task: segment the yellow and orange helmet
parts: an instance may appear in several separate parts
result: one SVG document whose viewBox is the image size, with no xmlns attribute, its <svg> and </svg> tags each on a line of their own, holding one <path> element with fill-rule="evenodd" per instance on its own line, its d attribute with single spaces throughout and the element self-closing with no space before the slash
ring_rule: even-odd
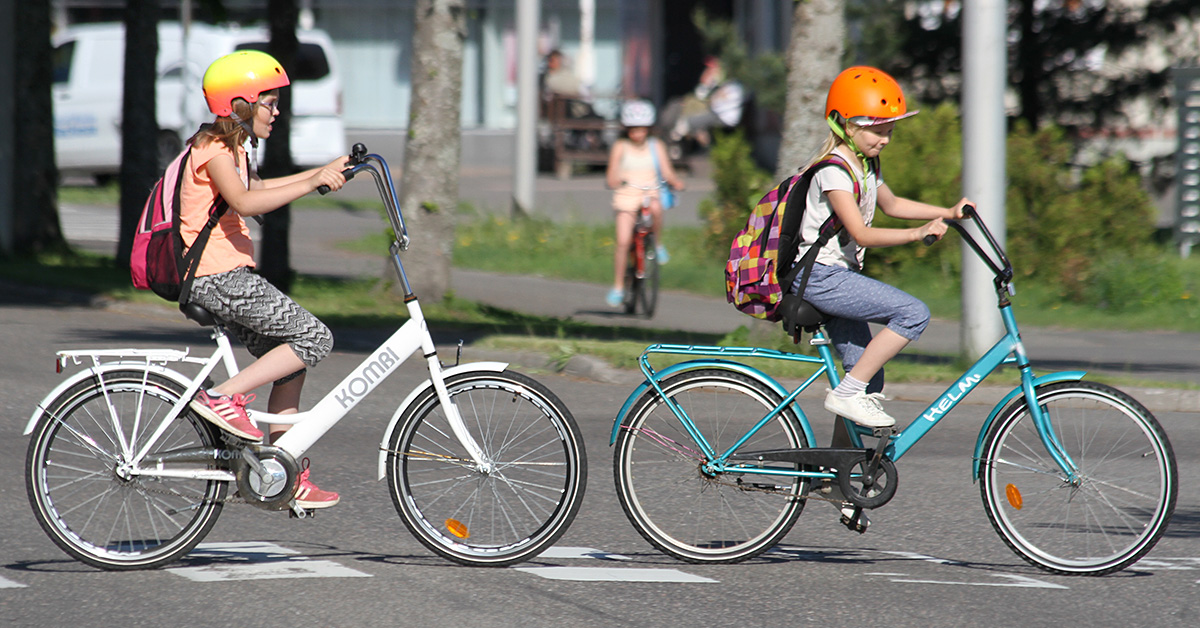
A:
<svg viewBox="0 0 1200 628">
<path fill-rule="evenodd" d="M 229 116 L 233 111 L 233 98 L 242 98 L 251 103 L 256 103 L 261 93 L 289 85 L 290 81 L 285 71 L 275 58 L 266 53 L 253 50 L 242 50 L 220 57 L 209 66 L 203 77 L 203 89 L 210 111 L 219 116 Z"/>
<path fill-rule="evenodd" d="M 893 77 L 878 69 L 866 66 L 855 66 L 841 72 L 830 87 L 826 104 L 826 118 L 841 126 L 848 120 L 860 126 L 884 124 L 916 115 L 918 111 L 908 112 L 902 89 Z"/>
</svg>

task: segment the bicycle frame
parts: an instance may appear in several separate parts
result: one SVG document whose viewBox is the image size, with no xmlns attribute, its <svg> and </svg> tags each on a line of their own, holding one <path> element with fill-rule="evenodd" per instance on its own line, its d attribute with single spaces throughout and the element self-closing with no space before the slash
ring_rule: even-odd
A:
<svg viewBox="0 0 1200 628">
<path fill-rule="evenodd" d="M 833 473 L 759 467 L 728 462 L 729 457 L 765 425 L 790 407 L 798 417 L 809 443 L 816 442 L 810 421 L 795 399 L 823 375 L 834 388 L 839 381 L 832 349 L 823 329 L 817 329 L 810 343 L 817 348 L 818 357 L 750 347 L 720 347 L 658 344 L 648 347 L 638 361 L 646 379 L 628 398 L 617 415 L 610 437 L 610 445 L 615 444 L 619 430 L 632 406 L 651 387 L 679 420 L 709 461 L 705 466 L 705 471 L 720 472 L 736 468 L 738 473 L 811 478 L 835 478 Z M 1059 381 L 1078 381 L 1086 375 L 1081 371 L 1061 372 L 1035 377 L 1021 340 L 1018 327 L 1006 294 L 1011 277 L 1011 268 L 988 231 L 982 229 L 1002 262 L 996 265 L 958 223 L 951 223 L 997 273 L 997 289 L 1000 296 L 999 306 L 1006 332 L 1001 339 L 907 425 L 889 439 L 884 453 L 893 461 L 898 460 L 997 368 L 1014 363 L 1020 371 L 1022 383 L 997 404 L 980 430 L 973 456 L 973 477 L 978 477 L 980 452 L 989 426 L 1012 399 L 1023 393 L 1041 441 L 1064 474 L 1073 481 L 1077 467 L 1065 452 L 1036 398 L 1035 390 L 1038 386 Z M 685 412 L 662 390 L 661 381 L 677 373 L 706 368 L 716 368 L 737 371 L 766 385 L 783 399 L 747 432 L 725 451 L 715 451 Z M 815 365 L 816 371 L 791 392 L 760 369 L 726 359 L 692 360 L 673 365 L 657 372 L 651 367 L 649 357 L 654 354 L 777 359 Z M 855 447 L 863 448 L 862 437 L 871 434 L 871 430 L 841 418 Z"/>
<path fill-rule="evenodd" d="M 364 170 L 373 175 L 379 188 L 397 239 L 391 248 L 393 262 L 403 285 L 409 319 L 310 410 L 292 414 L 277 414 L 248 410 L 248 414 L 257 422 L 294 425 L 272 445 L 298 458 L 419 349 L 428 364 L 429 383 L 434 387 L 454 433 L 480 471 L 487 473 L 491 467 L 484 453 L 465 427 L 458 409 L 448 395 L 444 381 L 447 374 L 467 368 L 500 372 L 508 366 L 502 363 L 479 363 L 443 370 L 417 298 L 413 295 L 399 256 L 400 251 L 407 248 L 408 238 L 401 214 L 395 204 L 395 193 L 386 163 L 377 155 L 360 154 L 356 165 L 346 172 L 347 179 Z M 206 359 L 189 357 L 187 350 L 133 350 L 65 351 L 58 353 L 58 365 L 90 359 L 93 365 L 59 385 L 37 406 L 26 427 L 25 434 L 31 433 L 50 401 L 82 379 L 95 378 L 103 385 L 105 372 L 134 368 L 164 375 L 186 387 L 180 399 L 162 420 L 140 451 L 132 451 L 119 430 L 124 457 L 123 470 L 133 475 L 234 480 L 232 472 L 207 469 L 160 469 L 153 465 L 143 466 L 148 453 L 216 368 L 222 364 L 230 378 L 239 372 L 229 338 L 220 325 L 212 333 L 218 348 Z M 171 361 L 199 364 L 201 369 L 193 378 L 166 367 Z M 398 412 L 384 437 L 384 443 L 402 412 Z M 110 408 L 116 425 L 115 409 Z"/>
</svg>

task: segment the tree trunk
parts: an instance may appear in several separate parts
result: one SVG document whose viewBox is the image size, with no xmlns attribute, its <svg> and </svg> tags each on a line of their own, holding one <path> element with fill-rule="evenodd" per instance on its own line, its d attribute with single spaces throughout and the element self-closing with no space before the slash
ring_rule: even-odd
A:
<svg viewBox="0 0 1200 628">
<path fill-rule="evenodd" d="M 788 68 L 787 95 L 780 150 L 776 170 L 776 179 L 782 179 L 802 167 L 827 136 L 830 131 L 824 119 L 824 105 L 828 87 L 841 69 L 845 38 L 844 0 L 800 0 L 795 3 L 787 61 Z"/>
<path fill-rule="evenodd" d="M 404 258 L 406 273 L 415 294 L 439 302 L 448 290 L 454 232 L 454 213 L 457 205 L 461 139 L 460 119 L 463 49 L 465 31 L 464 0 L 417 0 L 413 43 L 412 80 L 412 100 L 404 159 L 400 201 L 412 242 Z"/>
<path fill-rule="evenodd" d="M 14 20 L 16 40 L 10 43 L 16 50 L 13 133 L 14 146 L 18 147 L 11 180 L 19 185 L 19 192 L 13 193 L 12 242 L 14 255 L 27 255 L 48 249 L 65 247 L 57 212 L 57 191 L 58 175 L 53 147 L 53 106 L 51 94 L 52 72 L 50 4 L 46 2 L 18 2 L 13 3 L 16 9 L 7 18 Z"/>
<path fill-rule="evenodd" d="M 290 264 L 290 203 L 264 215 L 257 272 L 282 291 L 289 292 L 292 286 L 293 273 Z M 270 18 L 270 40 L 268 50 L 295 81 L 295 60 L 299 44 L 295 33 L 298 21 L 298 8 L 295 0 L 269 0 L 268 11 Z M 294 91 L 288 86 L 280 90 L 280 111 L 274 123 L 262 170 L 263 178 L 286 176 L 295 172 L 290 145 L 290 123 L 292 115 L 292 95 Z"/>
<path fill-rule="evenodd" d="M 159 176 L 158 125 L 156 115 L 156 92 L 158 40 L 157 30 L 159 7 L 158 0 L 127 0 L 125 15 L 125 45 L 122 111 L 119 222 L 119 235 L 116 253 L 116 261 L 119 268 L 128 269 L 136 225 L 149 193 Z"/>
</svg>

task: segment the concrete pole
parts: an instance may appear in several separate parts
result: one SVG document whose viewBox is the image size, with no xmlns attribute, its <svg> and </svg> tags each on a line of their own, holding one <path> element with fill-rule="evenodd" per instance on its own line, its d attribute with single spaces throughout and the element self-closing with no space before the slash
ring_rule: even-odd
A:
<svg viewBox="0 0 1200 628">
<path fill-rule="evenodd" d="M 535 186 L 537 149 L 538 73 L 538 26 L 540 19 L 540 0 L 517 0 L 516 20 L 517 24 L 517 122 L 515 132 L 515 158 L 512 214 L 517 215 L 532 213 L 535 206 Z"/>
<path fill-rule="evenodd" d="M 595 0 L 580 0 L 579 4 L 580 16 L 580 47 L 577 62 L 576 73 L 584 87 L 591 90 L 595 83 L 596 73 L 594 33 L 595 29 Z"/>
<path fill-rule="evenodd" d="M 1004 96 L 1007 81 L 1006 0 L 967 0 L 964 4 L 963 35 L 963 86 L 962 109 L 963 139 L 963 193 L 975 203 L 980 215 L 1001 246 L 1005 244 L 1006 128 Z M 998 312 L 992 274 L 971 249 L 963 245 L 961 356 L 972 361 L 984 354 L 1003 334 L 1003 324 Z"/>
</svg>

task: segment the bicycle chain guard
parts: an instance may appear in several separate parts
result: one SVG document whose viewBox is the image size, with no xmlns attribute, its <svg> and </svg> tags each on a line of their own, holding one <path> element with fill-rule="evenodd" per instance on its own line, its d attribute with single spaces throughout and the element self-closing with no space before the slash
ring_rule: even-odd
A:
<svg viewBox="0 0 1200 628">
<path fill-rule="evenodd" d="M 249 445 L 241 448 L 241 456 L 231 461 L 230 465 L 235 474 L 239 494 L 249 504 L 265 510 L 284 510 L 290 508 L 300 471 L 300 467 L 293 457 L 284 450 L 269 446 Z"/>
</svg>

